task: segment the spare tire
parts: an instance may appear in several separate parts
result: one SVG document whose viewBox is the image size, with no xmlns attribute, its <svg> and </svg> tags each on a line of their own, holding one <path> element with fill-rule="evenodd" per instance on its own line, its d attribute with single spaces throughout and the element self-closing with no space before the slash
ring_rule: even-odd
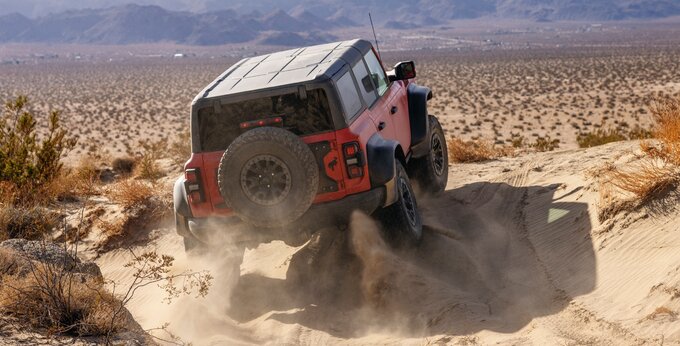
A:
<svg viewBox="0 0 680 346">
<path fill-rule="evenodd" d="M 319 169 L 312 151 L 299 137 L 284 129 L 272 127 L 261 127 L 243 133 L 230 144 L 220 160 L 218 171 L 218 186 L 227 206 L 231 208 L 235 214 L 245 222 L 261 227 L 273 227 L 284 226 L 300 218 L 310 207 L 317 193 L 319 178 Z"/>
</svg>

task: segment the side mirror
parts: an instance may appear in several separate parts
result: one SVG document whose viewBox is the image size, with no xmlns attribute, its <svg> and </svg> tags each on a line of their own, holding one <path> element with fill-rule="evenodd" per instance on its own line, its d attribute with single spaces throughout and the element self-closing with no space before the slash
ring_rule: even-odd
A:
<svg viewBox="0 0 680 346">
<path fill-rule="evenodd" d="M 390 80 L 404 80 L 411 79 L 416 77 L 416 73 L 415 64 L 413 61 L 408 61 L 402 62 L 397 63 L 394 67 L 393 74 L 390 74 Z"/>
</svg>

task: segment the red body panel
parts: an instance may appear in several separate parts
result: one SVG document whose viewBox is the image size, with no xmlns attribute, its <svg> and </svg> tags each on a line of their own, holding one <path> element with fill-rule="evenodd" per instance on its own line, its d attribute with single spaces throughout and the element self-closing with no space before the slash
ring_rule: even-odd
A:
<svg viewBox="0 0 680 346">
<path fill-rule="evenodd" d="M 407 155 L 410 147 L 411 141 L 410 123 L 408 110 L 407 89 L 405 84 L 400 81 L 392 82 L 385 94 L 369 109 L 370 116 L 376 126 L 376 132 L 379 132 L 383 138 L 396 140 L 400 143 L 405 155 Z M 382 122 L 385 124 L 383 130 L 379 130 L 377 126 Z M 396 112 L 392 113 L 393 108 Z"/>
<path fill-rule="evenodd" d="M 370 178 L 368 172 L 367 162 L 364 162 L 364 175 L 350 180 L 342 153 L 342 144 L 355 141 L 360 143 L 361 149 L 365 154 L 367 141 L 375 131 L 375 125 L 371 120 L 368 112 L 364 112 L 349 128 L 300 138 L 308 144 L 324 141 L 329 141 L 332 150 L 324 157 L 324 161 L 327 175 L 338 183 L 338 191 L 320 194 L 316 196 L 314 203 L 322 203 L 341 199 L 349 195 L 370 190 Z M 201 185 L 205 198 L 203 202 L 190 204 L 193 217 L 230 216 L 233 212 L 224 205 L 224 201 L 220 194 L 217 179 L 217 173 L 220 160 L 224 152 L 193 153 L 184 169 L 198 168 L 201 176 Z M 337 159 L 337 163 L 332 170 L 329 163 Z"/>
</svg>

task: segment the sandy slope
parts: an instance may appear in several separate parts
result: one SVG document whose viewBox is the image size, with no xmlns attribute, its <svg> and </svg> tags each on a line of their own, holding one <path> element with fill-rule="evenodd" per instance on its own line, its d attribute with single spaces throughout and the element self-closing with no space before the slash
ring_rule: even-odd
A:
<svg viewBox="0 0 680 346">
<path fill-rule="evenodd" d="M 222 253 L 186 258 L 179 239 L 170 229 L 161 230 L 162 236 L 145 248 L 176 255 L 179 268 L 211 269 L 217 280 L 207 299 L 183 298 L 170 305 L 161 304 L 162 292 L 152 287 L 138 294 L 130 309 L 142 326 L 148 329 L 169 321 L 171 331 L 198 344 L 272 343 L 312 345 L 330 343 L 361 344 L 568 344 L 680 344 L 680 324 L 675 315 L 680 309 L 680 213 L 672 206 L 663 210 L 639 210 L 599 223 L 597 184 L 588 172 L 608 161 L 626 162 L 634 160 L 635 143 L 619 143 L 591 149 L 527 155 L 480 164 L 452 165 L 448 190 L 439 196 L 419 199 L 426 226 L 423 242 L 417 249 L 395 251 L 384 244 L 375 223 L 365 215 L 356 213 L 348 230 L 327 229 L 317 232 L 307 244 L 291 246 L 277 240 L 248 249 L 227 245 Z M 128 254 L 116 250 L 97 259 L 106 277 L 124 283 L 130 275 L 122 266 Z M 244 252 L 238 280 L 232 269 Z"/>
</svg>

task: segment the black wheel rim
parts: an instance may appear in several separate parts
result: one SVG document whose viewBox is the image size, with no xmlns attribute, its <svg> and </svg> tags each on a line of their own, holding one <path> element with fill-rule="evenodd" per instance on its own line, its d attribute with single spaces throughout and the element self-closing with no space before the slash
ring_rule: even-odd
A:
<svg viewBox="0 0 680 346">
<path fill-rule="evenodd" d="M 399 181 L 399 192 L 401 196 L 402 202 L 403 207 L 406 213 L 407 218 L 409 222 L 412 226 L 416 226 L 417 217 L 416 210 L 416 205 L 411 191 L 406 180 L 402 178 Z"/>
<path fill-rule="evenodd" d="M 250 159 L 242 168 L 240 180 L 242 189 L 247 198 L 253 202 L 261 205 L 268 206 L 277 204 L 283 201 L 289 193 L 291 188 L 291 175 L 288 166 L 281 160 L 271 155 L 259 155 Z"/>
<path fill-rule="evenodd" d="M 444 155 L 443 142 L 438 134 L 434 134 L 431 141 L 432 163 L 433 169 L 436 174 L 440 176 L 444 173 L 445 165 L 445 159 Z"/>
</svg>

